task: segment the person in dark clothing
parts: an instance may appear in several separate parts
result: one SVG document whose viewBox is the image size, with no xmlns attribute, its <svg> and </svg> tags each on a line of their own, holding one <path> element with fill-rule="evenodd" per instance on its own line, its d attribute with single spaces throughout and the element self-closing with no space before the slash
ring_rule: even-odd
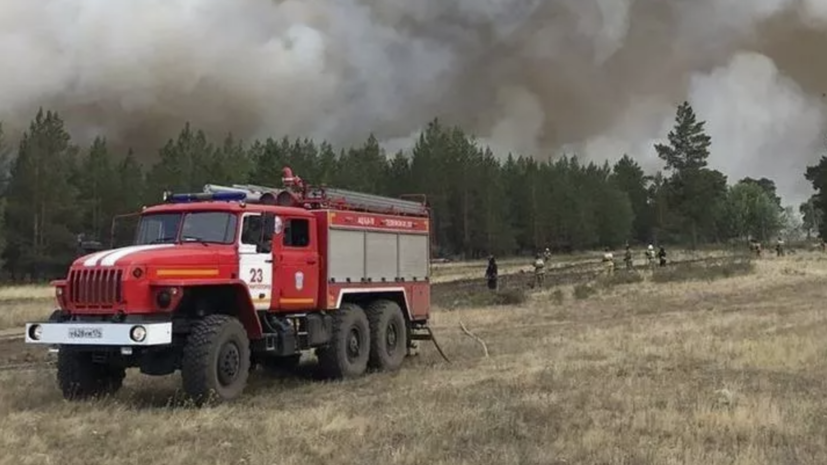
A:
<svg viewBox="0 0 827 465">
<path fill-rule="evenodd" d="M 666 253 L 664 247 L 660 246 L 658 253 L 659 263 L 662 268 L 666 265 Z"/>
<path fill-rule="evenodd" d="M 497 286 L 498 272 L 498 267 L 495 259 L 493 256 L 489 256 L 488 266 L 486 270 L 486 276 L 488 288 L 492 290 L 496 290 Z"/>
</svg>

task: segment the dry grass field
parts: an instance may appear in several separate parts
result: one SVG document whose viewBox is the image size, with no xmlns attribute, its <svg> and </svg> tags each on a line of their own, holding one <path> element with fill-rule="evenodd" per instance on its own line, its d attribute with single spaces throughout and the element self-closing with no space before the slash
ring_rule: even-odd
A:
<svg viewBox="0 0 827 465">
<path fill-rule="evenodd" d="M 420 356 L 409 359 L 398 374 L 374 374 L 346 382 L 319 382 L 308 374 L 276 375 L 255 372 L 245 397 L 234 404 L 196 410 L 180 400 L 178 377 L 152 378 L 130 372 L 123 390 L 112 399 L 74 403 L 64 402 L 56 387 L 51 366 L 0 371 L 0 464 L 291 464 L 342 463 L 365 464 L 827 464 L 827 315 L 824 310 L 827 255 L 800 252 L 785 258 L 766 257 L 749 264 L 719 264 L 718 272 L 701 264 L 631 280 L 619 267 L 613 280 L 570 281 L 529 293 L 521 304 L 462 306 L 469 294 L 442 290 L 437 304 L 453 303 L 434 310 L 433 328 L 451 363 L 443 361 L 432 346 L 422 343 Z M 0 323 L 16 325 L 35 314 L 49 315 L 49 292 L 39 290 L 40 304 L 23 304 L 18 291 L 0 291 Z M 0 364 L 47 360 L 46 351 L 0 340 Z M 484 265 L 476 269 L 454 263 L 457 279 L 482 276 Z M 460 322 L 484 341 L 491 356 L 485 357 L 481 344 L 461 331 Z M 505 285 L 522 300 L 523 283 L 504 280 Z M 451 281 L 452 272 L 441 269 L 442 280 Z M 598 265 L 583 263 L 583 269 L 594 271 Z"/>
<path fill-rule="evenodd" d="M 0 330 L 23 327 L 26 321 L 32 318 L 47 318 L 54 309 L 56 304 L 53 289 L 47 286 L 5 286 L 0 288 Z"/>
</svg>

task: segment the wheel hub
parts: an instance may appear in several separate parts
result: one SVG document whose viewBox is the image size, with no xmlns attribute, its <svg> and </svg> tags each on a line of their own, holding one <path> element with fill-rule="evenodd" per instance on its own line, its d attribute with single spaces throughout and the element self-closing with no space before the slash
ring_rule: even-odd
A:
<svg viewBox="0 0 827 465">
<path fill-rule="evenodd" d="M 361 351 L 360 342 L 360 334 L 357 328 L 353 328 L 349 333 L 347 348 L 347 355 L 348 359 L 352 361 L 358 357 Z"/>
<path fill-rule="evenodd" d="M 221 348 L 218 359 L 218 378 L 222 385 L 229 385 L 239 374 L 239 369 L 241 365 L 240 352 L 236 344 L 232 342 L 229 342 Z"/>
<path fill-rule="evenodd" d="M 398 336 L 396 324 L 392 323 L 388 325 L 386 333 L 386 346 L 389 351 L 392 351 L 396 346 Z"/>
</svg>

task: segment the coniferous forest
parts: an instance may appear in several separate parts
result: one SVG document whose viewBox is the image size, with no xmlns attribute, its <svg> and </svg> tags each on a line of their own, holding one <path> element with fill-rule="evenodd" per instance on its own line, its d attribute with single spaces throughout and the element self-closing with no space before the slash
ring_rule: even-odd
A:
<svg viewBox="0 0 827 465">
<path fill-rule="evenodd" d="M 790 207 L 784 208 L 771 178 L 730 180 L 706 162 L 716 142 L 704 133 L 704 122 L 686 101 L 676 109 L 674 128 L 666 135 L 668 143 L 655 145 L 664 169 L 647 175 L 631 155 L 624 155 L 613 164 L 586 163 L 573 154 L 540 162 L 528 154 L 499 158 L 461 129 L 431 120 L 411 151 L 387 155 L 373 135 L 355 147 L 334 147 L 328 143 L 280 135 L 264 140 L 242 141 L 229 134 L 221 140 L 210 140 L 204 132 L 187 124 L 154 154 L 114 153 L 103 134 L 87 147 L 76 146 L 58 113 L 41 108 L 27 130 L 14 144 L 4 138 L 0 125 L 0 241 L 3 275 L 10 280 L 41 280 L 63 275 L 76 254 L 79 235 L 120 246 L 130 243 L 134 226 L 129 217 L 120 218 L 113 233 L 110 229 L 114 216 L 139 211 L 142 205 L 160 203 L 163 191 L 200 191 L 206 183 L 226 184 L 243 183 L 280 187 L 282 166 L 290 166 L 294 172 L 310 183 L 394 196 L 415 193 L 425 194 L 433 211 L 433 256 L 476 258 L 491 253 L 501 256 L 532 253 L 546 247 L 557 252 L 652 243 L 693 246 L 739 242 L 754 238 L 765 242 L 796 227 Z M 820 188 L 827 185 L 827 157 L 802 174 L 802 182 L 811 182 L 817 193 L 800 208 L 806 234 L 817 234 L 827 202 Z"/>
</svg>

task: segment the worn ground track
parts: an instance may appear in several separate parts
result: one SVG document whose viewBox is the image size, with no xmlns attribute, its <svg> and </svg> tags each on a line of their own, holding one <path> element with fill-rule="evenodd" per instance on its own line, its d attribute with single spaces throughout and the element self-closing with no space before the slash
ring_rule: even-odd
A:
<svg viewBox="0 0 827 465">
<path fill-rule="evenodd" d="M 0 365 L 0 372 L 9 371 L 41 370 L 49 369 L 57 367 L 55 362 L 33 362 L 35 363 L 12 364 Z"/>
<path fill-rule="evenodd" d="M 23 335 L 22 331 L 17 329 L 13 329 L 9 330 L 0 331 L 0 341 L 7 340 L 22 339 Z"/>
</svg>

